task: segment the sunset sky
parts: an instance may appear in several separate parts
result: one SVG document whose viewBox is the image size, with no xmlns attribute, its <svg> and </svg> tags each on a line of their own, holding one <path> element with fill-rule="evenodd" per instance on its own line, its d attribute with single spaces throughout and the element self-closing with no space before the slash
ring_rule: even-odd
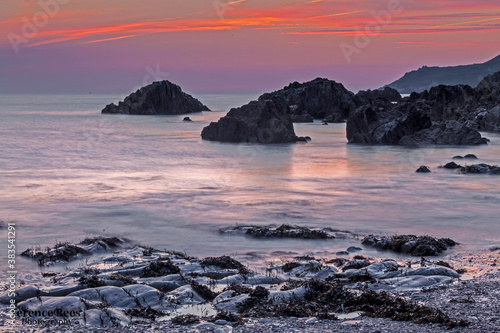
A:
<svg viewBox="0 0 500 333">
<path fill-rule="evenodd" d="M 158 79 L 167 79 L 182 86 L 184 90 L 194 93 L 227 92 L 262 92 L 279 89 L 293 81 L 305 81 L 318 77 L 326 77 L 342 83 L 350 90 L 377 88 L 400 77 L 407 71 L 426 65 L 452 65 L 484 62 L 500 54 L 500 6 L 498 0 L 465 1 L 461 0 L 361 0 L 357 1 L 337 0 L 166 0 L 2 0 L 0 6 L 0 93 L 127 93 L 140 86 Z M 362 35 L 368 28 L 370 36 Z"/>
</svg>

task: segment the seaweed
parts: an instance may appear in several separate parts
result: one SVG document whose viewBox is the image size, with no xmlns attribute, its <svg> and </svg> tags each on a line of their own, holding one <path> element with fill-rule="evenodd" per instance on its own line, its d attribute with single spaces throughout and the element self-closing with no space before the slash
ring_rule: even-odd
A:
<svg viewBox="0 0 500 333">
<path fill-rule="evenodd" d="M 157 277 L 180 273 L 180 269 L 169 260 L 171 259 L 161 259 L 163 260 L 152 261 L 147 267 L 143 268 L 140 277 L 143 278 L 153 277 Z"/>
</svg>

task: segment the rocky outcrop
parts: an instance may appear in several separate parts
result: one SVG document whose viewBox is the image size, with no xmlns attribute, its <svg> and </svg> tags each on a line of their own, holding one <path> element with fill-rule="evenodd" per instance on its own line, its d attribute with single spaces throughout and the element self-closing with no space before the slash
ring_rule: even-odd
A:
<svg viewBox="0 0 500 333">
<path fill-rule="evenodd" d="M 292 116 L 293 121 L 299 122 L 310 121 L 313 119 L 322 119 L 327 118 L 327 122 L 342 122 L 346 120 L 350 113 L 354 111 L 359 104 L 356 101 L 355 95 L 344 87 L 343 85 L 334 81 L 323 78 L 317 78 L 315 80 L 303 83 L 294 82 L 283 89 L 270 93 L 266 93 L 259 97 L 259 100 L 266 100 L 275 97 L 280 97 L 284 99 L 289 107 L 289 112 Z"/>
<path fill-rule="evenodd" d="M 467 85 L 450 86 L 440 85 L 422 93 L 414 93 L 409 97 L 396 104 L 371 103 L 358 109 L 347 119 L 347 138 L 350 143 L 373 144 L 406 145 L 475 145 L 487 143 L 487 139 L 481 137 L 480 131 L 500 131 L 500 72 L 484 79 L 475 90 Z"/>
<path fill-rule="evenodd" d="M 231 109 L 228 114 L 217 122 L 213 122 L 202 130 L 201 137 L 205 140 L 235 143 L 261 143 L 265 144 L 276 143 L 290 143 L 300 141 L 306 141 L 306 139 L 297 137 L 295 134 L 288 104 L 283 98 L 275 96 L 267 99 L 260 98 L 258 101 L 253 101 L 248 104 L 238 108 Z"/>
<path fill-rule="evenodd" d="M 368 104 L 373 103 L 378 101 L 393 102 L 397 102 L 401 101 L 402 97 L 398 91 L 389 87 L 385 87 L 384 89 L 378 90 L 374 90 L 360 91 L 356 94 L 357 100 L 358 98 L 357 104 Z"/>
<path fill-rule="evenodd" d="M 432 121 L 439 122 L 451 120 L 456 120 L 467 125 L 471 128 L 479 131 L 494 132 L 500 132 L 500 71 L 484 78 L 475 89 L 465 85 L 451 86 L 439 85 L 421 93 L 413 93 L 409 98 L 396 107 L 403 109 L 409 105 L 420 105 L 421 108 L 426 109 L 426 113 L 431 117 Z"/>
<path fill-rule="evenodd" d="M 400 141 L 409 141 L 411 136 L 420 131 L 431 127 L 432 123 L 429 117 L 422 113 L 414 111 L 407 114 L 391 112 L 378 112 L 369 106 L 365 106 L 358 109 L 347 121 L 347 137 L 349 143 L 368 144 L 378 144 L 395 145 L 400 144 Z"/>
<path fill-rule="evenodd" d="M 151 84 L 140 89 L 126 97 L 125 100 L 116 105 L 113 103 L 106 106 L 101 113 L 112 114 L 152 115 L 173 115 L 191 113 L 205 111 L 210 111 L 205 105 L 190 95 L 184 93 L 180 87 L 168 81 L 159 81 Z"/>
<path fill-rule="evenodd" d="M 461 167 L 461 171 L 462 173 L 473 174 L 483 174 L 500 175 L 500 167 L 499 167 L 495 165 L 490 165 L 482 163 L 463 167 Z"/>
</svg>

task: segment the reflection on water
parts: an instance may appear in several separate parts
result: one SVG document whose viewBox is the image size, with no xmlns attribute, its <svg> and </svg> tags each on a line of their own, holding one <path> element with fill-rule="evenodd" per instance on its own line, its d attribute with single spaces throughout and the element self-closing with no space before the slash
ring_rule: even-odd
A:
<svg viewBox="0 0 500 333">
<path fill-rule="evenodd" d="M 492 144 L 479 147 L 455 147 L 410 149 L 401 147 L 375 147 L 346 145 L 345 124 L 295 124 L 297 135 L 311 136 L 314 140 L 307 144 L 283 145 L 240 145 L 205 142 L 200 139 L 201 128 L 223 116 L 225 112 L 209 112 L 191 115 L 192 123 L 182 122 L 183 116 L 146 117 L 101 115 L 98 111 L 117 96 L 86 96 L 1 96 L 0 101 L 2 121 L 0 125 L 0 199 L 1 219 L 18 221 L 20 250 L 38 244 L 47 245 L 59 240 L 77 241 L 89 234 L 121 235 L 150 246 L 186 251 L 192 255 L 211 255 L 233 253 L 285 251 L 332 251 L 344 249 L 348 242 L 321 242 L 292 240 L 260 241 L 239 237 L 223 237 L 216 232 L 220 227 L 238 224 L 280 224 L 285 223 L 346 229 L 361 233 L 393 234 L 398 233 L 428 234 L 454 238 L 467 247 L 476 247 L 498 242 L 500 231 L 498 222 L 500 194 L 500 177 L 462 174 L 436 167 L 450 161 L 452 156 L 474 153 L 485 163 L 499 164 L 500 136 L 486 133 Z M 250 96 L 219 95 L 206 97 L 214 110 L 222 110 L 246 103 Z M 434 173 L 422 175 L 414 172 L 419 165 L 429 165 Z"/>
</svg>

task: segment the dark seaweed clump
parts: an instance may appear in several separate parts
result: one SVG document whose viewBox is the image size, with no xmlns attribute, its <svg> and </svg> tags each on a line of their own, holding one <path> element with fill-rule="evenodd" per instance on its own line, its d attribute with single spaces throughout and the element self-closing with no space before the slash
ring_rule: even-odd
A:
<svg viewBox="0 0 500 333">
<path fill-rule="evenodd" d="M 101 287 L 106 285 L 107 284 L 96 275 L 92 274 L 93 275 L 84 275 L 79 278 L 78 281 L 80 285 L 86 286 L 86 288 L 96 288 Z"/>
<path fill-rule="evenodd" d="M 365 245 L 371 246 L 381 250 L 390 250 L 399 253 L 403 253 L 415 256 L 433 256 L 438 255 L 449 248 L 459 244 L 448 238 L 436 238 L 429 236 L 402 235 L 386 236 L 380 237 L 372 235 L 369 235 L 363 239 L 362 243 Z"/>
<path fill-rule="evenodd" d="M 180 273 L 179 267 L 175 266 L 168 258 L 163 260 L 159 260 L 151 262 L 148 266 L 143 269 L 140 277 L 142 278 L 157 277 Z"/>
<path fill-rule="evenodd" d="M 79 246 L 67 243 L 59 243 L 54 246 L 54 248 L 47 247 L 44 252 L 40 250 L 28 249 L 20 254 L 22 256 L 27 257 L 33 259 L 37 261 L 39 266 L 43 266 L 48 263 L 51 263 L 61 261 L 68 262 L 72 260 L 76 257 L 80 255 L 90 255 L 91 253 L 83 248 Z"/>
<path fill-rule="evenodd" d="M 203 268 L 209 266 L 214 266 L 218 267 L 222 269 L 237 269 L 240 273 L 241 274 L 245 274 L 249 273 L 248 269 L 241 263 L 238 261 L 228 256 L 222 256 L 220 257 L 209 257 L 205 258 L 200 261 L 200 264 Z"/>
<path fill-rule="evenodd" d="M 107 279 L 121 282 L 125 285 L 128 285 L 137 284 L 137 281 L 135 280 L 131 277 L 130 276 L 119 273 L 116 273 L 112 275 Z"/>
<path fill-rule="evenodd" d="M 200 296 L 205 300 L 210 302 L 213 301 L 218 294 L 213 292 L 210 288 L 193 280 L 189 281 L 189 282 L 193 290 Z"/>
<path fill-rule="evenodd" d="M 166 312 L 157 310 L 150 307 L 142 307 L 140 308 L 136 308 L 128 309 L 124 310 L 124 313 L 129 316 L 147 319 L 155 321 L 158 317 L 164 316 L 167 314 Z"/>
<path fill-rule="evenodd" d="M 428 323 L 444 324 L 450 327 L 467 326 L 466 321 L 454 321 L 438 309 L 423 306 L 389 294 L 385 292 L 364 291 L 357 293 L 350 290 L 340 283 L 317 280 L 309 280 L 300 283 L 307 290 L 303 299 L 294 299 L 278 304 L 273 304 L 262 293 L 258 296 L 250 294 L 248 299 L 238 305 L 238 309 L 244 317 L 273 317 L 277 316 L 290 317 L 317 317 L 323 319 L 335 319 L 331 312 L 346 312 L 363 311 L 368 316 L 384 318 L 401 321 L 410 321 L 421 324 Z M 297 283 L 292 286 L 297 288 Z"/>
<path fill-rule="evenodd" d="M 257 238 L 289 238 L 312 239 L 324 239 L 335 238 L 322 230 L 315 230 L 304 227 L 296 226 L 292 226 L 284 224 L 277 228 L 273 228 L 265 226 L 263 227 L 259 227 L 257 226 L 246 230 L 245 234 Z"/>
<path fill-rule="evenodd" d="M 189 325 L 195 324 L 200 322 L 200 318 L 198 316 L 190 314 L 186 314 L 188 315 L 180 315 L 172 318 L 171 321 L 173 324 L 186 326 Z"/>
<path fill-rule="evenodd" d="M 96 237 L 94 238 L 88 238 L 77 244 L 63 243 L 58 243 L 53 246 L 55 247 L 46 247 L 45 250 L 31 248 L 21 253 L 21 256 L 27 257 L 36 260 L 41 267 L 47 264 L 58 262 L 68 262 L 77 258 L 82 255 L 87 256 L 93 254 L 84 248 L 84 247 L 89 245 L 96 244 L 100 245 L 103 249 L 108 250 L 119 247 L 126 241 L 116 237 L 104 238 L 106 237 Z"/>
</svg>

